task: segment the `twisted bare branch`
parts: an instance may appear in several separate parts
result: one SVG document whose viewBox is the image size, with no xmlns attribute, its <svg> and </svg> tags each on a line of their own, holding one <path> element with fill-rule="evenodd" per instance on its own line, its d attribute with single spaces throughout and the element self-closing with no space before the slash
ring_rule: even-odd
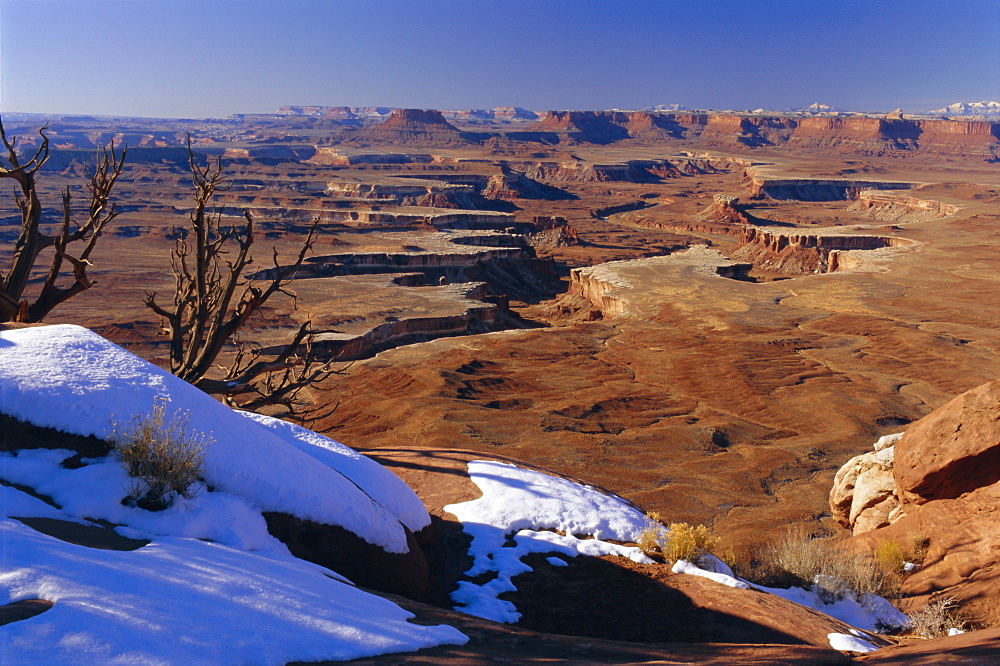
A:
<svg viewBox="0 0 1000 666">
<path fill-rule="evenodd" d="M 32 157 L 23 163 L 16 150 L 16 138 L 8 138 L 0 119 L 0 140 L 6 150 L 6 158 L 0 158 L 0 178 L 10 178 L 16 182 L 20 191 L 15 193 L 16 202 L 22 216 L 21 229 L 8 267 L 0 273 L 0 322 L 11 321 L 39 322 L 64 301 L 93 286 L 94 282 L 87 276 L 86 270 L 90 263 L 89 258 L 105 225 L 119 215 L 111 198 L 114 186 L 123 171 L 127 149 L 123 148 L 119 155 L 113 143 L 98 150 L 96 167 L 87 186 L 89 191 L 86 220 L 74 223 L 71 206 L 72 197 L 68 187 L 62 195 L 63 220 L 58 233 L 49 234 L 40 230 L 42 207 L 38 198 L 35 177 L 50 156 L 49 140 L 44 127 L 40 128 L 41 143 Z M 40 291 L 33 299 L 24 295 L 41 251 L 54 246 L 54 252 Z M 78 243 L 77 252 L 71 252 L 70 246 Z"/>
<path fill-rule="evenodd" d="M 238 341 L 237 335 L 251 316 L 260 312 L 271 297 L 279 293 L 295 299 L 288 286 L 315 242 L 319 220 L 314 221 L 293 262 L 284 266 L 279 263 L 276 250 L 272 252 L 273 269 L 267 279 L 254 279 L 245 274 L 253 262 L 252 249 L 255 238 L 255 220 L 249 212 L 244 211 L 245 226 L 223 226 L 223 210 L 210 208 L 213 195 L 227 186 L 220 161 L 199 165 L 188 138 L 189 161 L 195 193 L 194 207 L 190 216 L 190 232 L 186 239 L 179 239 L 171 255 L 171 265 L 175 280 L 173 303 L 169 307 L 157 301 L 155 292 L 146 294 L 145 305 L 164 319 L 164 328 L 170 337 L 170 367 L 173 374 L 211 393 L 226 395 L 251 394 L 253 404 L 286 404 L 308 384 L 331 373 L 331 369 L 315 361 L 310 342 L 312 333 L 309 321 L 302 325 L 291 341 L 273 358 L 264 360 L 259 349 Z M 207 377 L 223 350 L 235 346 L 237 357 L 222 380 Z M 303 348 L 307 351 L 303 357 L 298 351 Z"/>
</svg>

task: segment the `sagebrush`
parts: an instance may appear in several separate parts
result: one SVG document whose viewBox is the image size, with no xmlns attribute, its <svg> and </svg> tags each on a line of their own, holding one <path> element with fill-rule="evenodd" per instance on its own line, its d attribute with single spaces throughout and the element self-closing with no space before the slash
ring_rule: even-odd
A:
<svg viewBox="0 0 1000 666">
<path fill-rule="evenodd" d="M 860 599 L 869 594 L 892 595 L 898 590 L 898 580 L 886 576 L 882 568 L 874 557 L 845 547 L 829 538 L 812 538 L 800 530 L 789 530 L 771 549 L 771 560 L 776 567 L 790 574 L 796 579 L 792 584 L 815 589 L 824 597 L 833 600 L 842 599 L 847 592 L 851 592 Z"/>
<path fill-rule="evenodd" d="M 637 545 L 646 555 L 661 556 L 668 563 L 683 559 L 697 564 L 702 557 L 710 553 L 719 541 L 704 525 L 693 526 L 687 523 L 673 523 L 665 527 L 658 513 L 651 512 L 646 515 L 646 525 L 635 541 Z"/>
<path fill-rule="evenodd" d="M 949 597 L 936 600 L 929 603 L 920 610 L 910 614 L 911 629 L 917 634 L 926 638 L 935 638 L 947 635 L 951 628 L 963 629 L 965 623 L 958 609 L 958 602 L 953 598 Z"/>
<path fill-rule="evenodd" d="M 205 448 L 211 441 L 207 436 L 188 430 L 188 415 L 184 412 L 168 413 L 168 403 L 164 398 L 156 401 L 151 412 L 133 417 L 126 425 L 115 424 L 112 439 L 115 457 L 119 460 L 132 480 L 129 497 L 141 506 L 161 508 L 169 503 L 169 494 L 174 493 L 187 498 L 192 497 L 203 470 Z"/>
<path fill-rule="evenodd" d="M 659 552 L 661 543 L 666 537 L 667 530 L 662 523 L 659 514 L 655 512 L 650 512 L 646 514 L 645 527 L 636 539 L 636 544 L 642 551 L 648 555 L 654 555 Z"/>
</svg>

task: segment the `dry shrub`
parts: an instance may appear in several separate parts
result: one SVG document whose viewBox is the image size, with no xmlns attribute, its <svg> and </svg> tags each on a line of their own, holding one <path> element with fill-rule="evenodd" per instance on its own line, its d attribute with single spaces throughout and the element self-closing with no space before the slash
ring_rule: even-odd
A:
<svg viewBox="0 0 1000 666">
<path fill-rule="evenodd" d="M 904 580 L 908 574 L 904 569 L 905 563 L 912 563 L 919 566 L 926 557 L 929 545 L 929 539 L 922 535 L 915 535 L 910 538 L 905 546 L 893 539 L 880 542 L 876 547 L 874 553 L 874 559 L 883 577 L 882 588 L 882 596 L 898 596 Z"/>
<path fill-rule="evenodd" d="M 114 455 L 122 464 L 132 481 L 129 498 L 141 507 L 155 510 L 169 507 L 169 493 L 176 493 L 184 497 L 192 497 L 193 487 L 202 473 L 205 447 L 211 440 L 201 434 L 188 431 L 188 415 L 183 412 L 167 413 L 168 400 L 161 398 L 155 402 L 152 413 L 135 416 L 127 425 L 116 424 L 111 438 L 114 445 Z"/>
<path fill-rule="evenodd" d="M 702 556 L 710 552 L 718 543 L 718 539 L 710 533 L 708 528 L 703 525 L 693 526 L 687 523 L 674 523 L 669 525 L 669 531 L 665 540 L 661 542 L 660 547 L 664 557 L 668 562 L 675 562 L 681 559 L 697 563 Z"/>
<path fill-rule="evenodd" d="M 877 544 L 874 554 L 874 560 L 878 570 L 882 577 L 882 596 L 891 597 L 899 596 L 905 574 L 903 567 L 909 558 L 902 546 L 896 540 L 888 540 Z"/>
<path fill-rule="evenodd" d="M 777 568 L 789 574 L 786 579 L 787 584 L 816 589 L 828 602 L 840 599 L 850 592 L 860 599 L 869 594 L 889 595 L 898 590 L 898 581 L 888 580 L 875 558 L 843 546 L 829 539 L 810 538 L 803 530 L 791 530 L 776 544 L 772 547 L 770 559 Z"/>
<path fill-rule="evenodd" d="M 908 547 L 909 546 L 908 552 L 906 557 L 906 561 L 912 562 L 918 565 L 922 565 L 928 554 L 931 541 L 929 537 L 921 533 L 910 536 Z"/>
<path fill-rule="evenodd" d="M 965 623 L 958 611 L 958 604 L 955 599 L 949 597 L 930 602 L 920 610 L 913 613 L 910 616 L 912 630 L 919 635 L 926 638 L 935 638 L 947 635 L 949 628 L 962 628 Z"/>
<path fill-rule="evenodd" d="M 636 544 L 642 551 L 648 555 L 654 555 L 659 553 L 661 543 L 666 537 L 666 529 L 662 524 L 659 514 L 655 512 L 649 512 L 646 516 L 645 527 L 636 539 Z"/>
<path fill-rule="evenodd" d="M 906 561 L 907 561 L 902 545 L 897 541 L 891 539 L 879 543 L 875 548 L 874 555 L 876 561 L 880 567 L 887 573 L 901 572 Z"/>
</svg>

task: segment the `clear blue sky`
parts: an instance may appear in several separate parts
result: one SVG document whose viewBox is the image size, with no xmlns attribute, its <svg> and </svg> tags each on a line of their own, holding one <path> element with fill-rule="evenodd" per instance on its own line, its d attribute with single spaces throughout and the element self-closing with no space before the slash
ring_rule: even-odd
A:
<svg viewBox="0 0 1000 666">
<path fill-rule="evenodd" d="M 286 104 L 450 108 L 485 108 L 513 105 L 536 109 L 636 108 L 665 102 L 717 109 L 791 108 L 818 101 L 854 110 L 927 110 L 957 101 L 1000 100 L 1000 0 L 460 0 L 130 0 L 0 0 L 0 111 L 179 117 L 220 117 L 239 112 L 268 112 Z"/>
</svg>

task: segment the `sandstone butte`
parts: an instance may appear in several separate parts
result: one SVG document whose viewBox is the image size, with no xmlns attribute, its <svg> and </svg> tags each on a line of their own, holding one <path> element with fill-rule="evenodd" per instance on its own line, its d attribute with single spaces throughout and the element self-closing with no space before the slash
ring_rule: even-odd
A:
<svg viewBox="0 0 1000 666">
<path fill-rule="evenodd" d="M 431 605 L 408 602 L 421 619 L 455 621 L 477 638 L 467 650 L 441 649 L 426 658 L 443 663 L 469 663 L 504 650 L 516 660 L 574 656 L 584 661 L 697 659 L 705 663 L 839 661 L 837 653 L 805 642 L 829 621 L 780 604 L 780 609 L 683 575 L 662 575 L 601 558 L 558 569 L 537 561 L 518 598 L 535 629 L 494 626 L 444 609 L 464 558 L 460 527 L 442 507 L 475 493 L 463 465 L 473 458 L 512 459 L 607 488 L 672 522 L 706 523 L 736 553 L 773 542 L 790 526 L 847 537 L 861 548 L 918 534 L 931 539 L 924 566 L 904 581 L 910 607 L 945 594 L 961 598 L 977 627 L 997 627 L 996 578 L 996 384 L 1000 371 L 997 288 L 1000 124 L 924 118 L 762 116 L 703 113 L 587 112 L 444 114 L 437 111 L 320 107 L 284 119 L 246 117 L 238 129 L 204 124 L 198 148 L 222 156 L 234 186 L 219 203 L 254 211 L 265 239 L 287 257 L 306 221 L 318 215 L 324 228 L 309 269 L 300 279 L 298 309 L 280 304 L 250 331 L 262 346 L 276 344 L 308 316 L 332 330 L 328 348 L 356 360 L 310 395 L 317 417 L 311 426 L 376 457 L 412 485 L 436 517 L 438 542 L 426 544 Z M 155 318 L 140 310 L 144 291 L 172 288 L 166 257 L 188 199 L 176 126 L 116 128 L 116 136 L 134 143 L 128 176 L 119 189 L 125 211 L 94 254 L 96 286 L 56 311 L 50 321 L 81 323 L 155 361 L 164 354 Z M 56 127 L 62 140 L 43 185 L 50 196 L 74 181 L 76 164 L 91 151 L 95 127 Z M 882 461 L 861 462 L 830 508 L 830 493 L 838 470 L 884 435 L 906 431 L 889 469 Z M 626 598 L 600 617 L 585 617 L 579 610 L 607 591 L 607 580 L 651 601 L 635 614 Z M 998 643 L 995 629 L 926 644 L 929 651 L 973 655 Z M 883 663 L 902 663 L 922 645 L 881 650 Z M 532 591 L 560 597 L 548 614 L 532 605 Z M 662 646 L 646 624 L 676 627 Z M 604 643 L 634 627 L 637 643 Z"/>
</svg>

